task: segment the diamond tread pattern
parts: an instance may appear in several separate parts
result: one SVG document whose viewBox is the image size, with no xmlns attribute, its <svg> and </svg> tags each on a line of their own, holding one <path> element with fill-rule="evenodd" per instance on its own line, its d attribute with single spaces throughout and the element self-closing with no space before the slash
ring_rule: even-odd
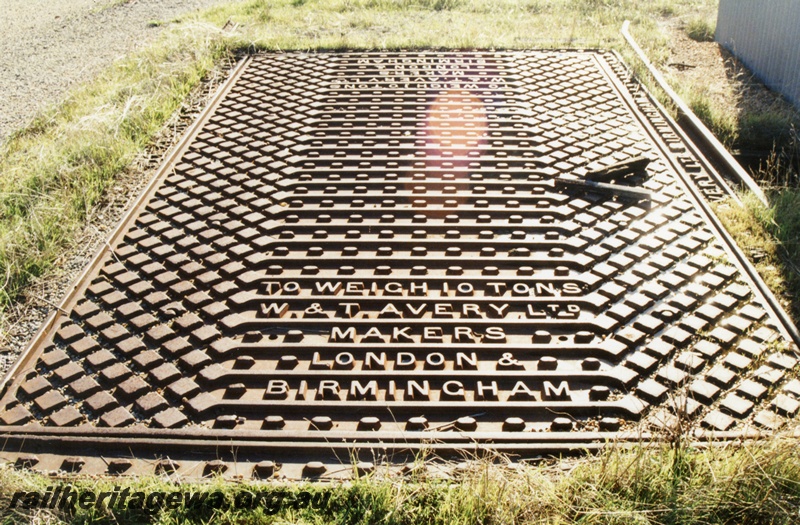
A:
<svg viewBox="0 0 800 525">
<path fill-rule="evenodd" d="M 655 434 L 687 423 L 712 432 L 746 432 L 749 427 L 776 430 L 800 409 L 796 354 L 763 302 L 729 256 L 711 226 L 688 197 L 682 180 L 694 181 L 710 201 L 725 197 L 727 190 L 668 128 L 668 122 L 642 93 L 622 96 L 620 87 L 636 90 L 614 55 L 597 52 L 269 53 L 253 56 L 213 112 L 128 224 L 121 242 L 105 255 L 39 346 L 30 367 L 16 371 L 0 403 L 0 430 L 6 436 L 39 436 L 38 468 L 46 470 L 145 472 L 163 468 L 168 455 L 168 469 L 200 475 L 223 472 L 267 476 L 334 476 L 333 462 L 347 463 L 348 441 L 369 452 L 370 463 L 398 463 L 391 450 L 416 449 L 437 441 L 443 452 L 479 441 L 519 454 L 572 449 L 644 431 Z M 562 183 L 565 176 L 582 180 L 588 171 L 642 156 L 651 159 L 647 169 L 606 190 Z M 232 459 L 218 450 L 189 459 L 192 440 L 241 439 L 254 449 L 238 458 L 239 469 L 228 469 Z M 98 463 L 99 449 L 128 451 L 131 438 L 144 440 L 133 460 Z M 650 199 L 631 198 L 623 187 L 649 189 Z M 184 440 L 172 454 L 159 446 L 165 440 Z M 71 455 L 53 447 L 67 442 L 84 451 Z M 21 440 L 15 462 L 32 463 Z M 648 133 L 636 116 L 643 115 L 659 133 Z"/>
</svg>

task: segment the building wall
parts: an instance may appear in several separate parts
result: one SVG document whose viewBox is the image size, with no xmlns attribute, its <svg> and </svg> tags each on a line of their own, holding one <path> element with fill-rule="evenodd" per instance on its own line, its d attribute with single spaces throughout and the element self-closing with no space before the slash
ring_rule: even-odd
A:
<svg viewBox="0 0 800 525">
<path fill-rule="evenodd" d="M 720 0 L 716 33 L 716 40 L 735 55 L 758 77 L 772 89 L 781 93 L 800 108 L 800 0 Z"/>
</svg>

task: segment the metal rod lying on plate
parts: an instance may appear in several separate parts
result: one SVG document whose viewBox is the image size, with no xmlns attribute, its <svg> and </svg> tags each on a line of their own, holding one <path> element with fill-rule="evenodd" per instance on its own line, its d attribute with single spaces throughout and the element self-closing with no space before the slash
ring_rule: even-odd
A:
<svg viewBox="0 0 800 525">
<path fill-rule="evenodd" d="M 591 181 L 583 179 L 575 179 L 563 177 L 558 177 L 554 179 L 556 185 L 565 185 L 575 187 L 580 187 L 590 191 L 601 193 L 608 193 L 619 196 L 634 199 L 651 201 L 653 197 L 652 193 L 648 190 L 634 187 L 615 184 Z"/>
<path fill-rule="evenodd" d="M 605 167 L 587 172 L 585 176 L 587 180 L 598 181 L 607 181 L 612 179 L 619 178 L 644 172 L 647 166 L 650 162 L 650 159 L 644 156 L 638 156 Z"/>
</svg>

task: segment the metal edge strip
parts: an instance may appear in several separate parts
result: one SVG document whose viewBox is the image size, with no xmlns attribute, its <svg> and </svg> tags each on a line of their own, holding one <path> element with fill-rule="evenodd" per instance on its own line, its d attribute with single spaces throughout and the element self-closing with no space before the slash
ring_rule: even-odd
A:
<svg viewBox="0 0 800 525">
<path fill-rule="evenodd" d="M 577 450 L 588 444 L 599 443 L 663 444 L 667 441 L 659 438 L 659 433 L 634 431 L 621 432 L 578 432 L 535 433 L 534 438 L 523 441 L 508 439 L 524 433 L 483 433 L 477 436 L 446 432 L 432 433 L 416 432 L 413 437 L 399 433 L 389 437 L 373 438 L 369 441 L 355 441 L 360 437 L 352 433 L 342 433 L 337 441 L 323 441 L 315 440 L 299 442 L 288 436 L 280 436 L 280 440 L 247 439 L 247 436 L 205 436 L 201 439 L 189 439 L 185 437 L 163 436 L 157 440 L 147 436 L 84 436 L 72 434 L 50 435 L 46 434 L 0 435 L 6 447 L 9 443 L 18 442 L 22 449 L 16 452 L 4 448 L 3 453 L 23 453 L 25 449 L 46 443 L 102 445 L 104 451 L 108 452 L 115 447 L 129 451 L 147 449 L 157 452 L 162 452 L 170 448 L 178 448 L 191 455 L 206 449 L 218 449 L 222 447 L 231 447 L 241 451 L 251 449 L 256 451 L 268 448 L 274 448 L 293 453 L 299 449 L 326 450 L 361 448 L 401 449 L 433 446 L 443 449 L 460 449 L 478 446 L 494 450 L 535 450 L 552 445 L 570 446 Z M 717 440 L 752 439 L 767 435 L 768 432 L 750 427 L 740 430 L 731 431 L 697 430 L 693 436 L 700 442 L 713 442 Z M 126 437 L 125 443 L 120 443 L 120 437 Z M 503 441 L 497 441 L 501 438 L 508 438 Z"/>
</svg>

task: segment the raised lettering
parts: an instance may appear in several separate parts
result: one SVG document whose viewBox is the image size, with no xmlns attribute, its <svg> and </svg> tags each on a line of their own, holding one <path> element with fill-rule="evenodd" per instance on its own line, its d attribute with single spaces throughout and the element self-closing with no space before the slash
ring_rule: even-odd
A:
<svg viewBox="0 0 800 525">
<path fill-rule="evenodd" d="M 443 394 L 449 397 L 453 397 L 464 398 L 465 394 L 464 388 L 462 383 L 458 381 L 448 381 L 443 384 L 442 389 Z"/>
<path fill-rule="evenodd" d="M 321 380 L 317 392 L 317 399 L 340 399 L 339 394 L 340 389 L 338 381 L 332 380 Z"/>
<path fill-rule="evenodd" d="M 379 317 L 385 317 L 402 318 L 403 314 L 391 303 L 387 303 L 382 310 L 378 314 Z"/>
<path fill-rule="evenodd" d="M 453 318 L 453 312 L 452 305 L 447 303 L 438 303 L 434 305 L 434 316 L 439 317 L 448 317 Z"/>
<path fill-rule="evenodd" d="M 427 304 L 421 304 L 416 308 L 414 308 L 412 304 L 406 303 L 406 307 L 414 317 L 420 317 L 421 313 L 427 308 Z"/>
<path fill-rule="evenodd" d="M 571 400 L 571 395 L 568 383 L 563 380 L 556 388 L 550 381 L 543 381 L 543 398 L 549 400 Z"/>
<path fill-rule="evenodd" d="M 428 342 L 443 341 L 443 335 L 441 327 L 433 327 L 427 326 L 423 328 L 423 341 Z"/>
<path fill-rule="evenodd" d="M 271 303 L 267 304 L 263 303 L 261 305 L 261 316 L 269 318 L 277 318 L 281 317 L 288 311 L 289 307 L 288 303 L 284 303 L 280 304 L 276 303 Z"/>
<path fill-rule="evenodd" d="M 369 369 L 378 369 L 376 368 L 385 369 L 386 367 L 386 352 L 381 352 L 379 356 L 372 352 L 366 352 L 364 360 L 364 368 Z"/>
<path fill-rule="evenodd" d="M 281 399 L 286 398 L 289 390 L 289 386 L 287 382 L 283 380 L 270 380 L 267 385 L 265 393 L 264 398 L 277 398 Z"/>
<path fill-rule="evenodd" d="M 483 399 L 496 399 L 498 394 L 498 386 L 496 381 L 493 381 L 486 386 L 482 381 L 477 381 L 477 394 L 478 398 Z"/>
<path fill-rule="evenodd" d="M 365 399 L 374 400 L 376 397 L 378 388 L 377 381 L 373 380 L 369 381 L 366 385 L 362 386 L 358 380 L 353 380 L 350 387 L 349 396 L 355 399 Z"/>
<path fill-rule="evenodd" d="M 456 352 L 456 368 L 461 369 L 477 369 L 477 355 L 473 352 L 468 355 L 462 352 Z"/>
<path fill-rule="evenodd" d="M 363 282 L 348 282 L 345 287 L 345 294 L 352 295 L 359 295 L 363 293 L 364 287 Z"/>
<path fill-rule="evenodd" d="M 336 355 L 334 361 L 337 368 L 348 369 L 352 368 L 355 360 L 354 356 L 348 352 L 343 352 Z"/>
<path fill-rule="evenodd" d="M 527 397 L 531 399 L 535 399 L 535 392 L 529 388 L 525 383 L 518 380 L 510 392 L 509 399 L 517 399 L 521 397 Z"/>
<path fill-rule="evenodd" d="M 359 313 L 360 309 L 359 303 L 339 303 L 339 305 L 343 311 L 343 315 L 348 318 L 352 318 Z"/>
<path fill-rule="evenodd" d="M 406 398 L 414 400 L 421 400 L 419 399 L 429 400 L 429 394 L 430 388 L 429 381 L 426 380 L 421 384 L 414 380 L 409 380 L 407 384 L 406 393 Z"/>
<path fill-rule="evenodd" d="M 496 341 L 504 342 L 506 339 L 506 335 L 502 327 L 486 327 L 485 338 L 489 340 Z"/>
<path fill-rule="evenodd" d="M 496 315 L 492 316 L 498 318 L 502 318 L 506 315 L 504 314 L 505 310 L 509 308 L 509 304 L 500 304 L 502 305 L 489 304 L 488 307 L 495 311 Z"/>
<path fill-rule="evenodd" d="M 417 362 L 414 354 L 407 352 L 398 352 L 395 362 L 396 368 L 401 368 L 413 366 Z"/>
<path fill-rule="evenodd" d="M 314 352 L 312 355 L 312 360 L 309 367 L 313 368 L 320 369 L 320 368 L 329 369 L 332 364 L 328 361 L 322 361 L 319 352 Z"/>
<path fill-rule="evenodd" d="M 413 342 L 411 335 L 407 333 L 412 327 L 394 327 L 391 340 L 393 342 Z"/>
<path fill-rule="evenodd" d="M 471 343 L 475 342 L 473 331 L 470 327 L 462 327 L 458 326 L 454 328 L 454 335 L 453 337 L 456 342 L 464 342 Z"/>
<path fill-rule="evenodd" d="M 340 327 L 333 326 L 331 331 L 330 342 L 354 342 L 356 331 L 354 327 L 349 327 L 343 331 Z"/>
<path fill-rule="evenodd" d="M 317 293 L 325 295 L 335 295 L 341 290 L 342 286 L 342 282 L 315 282 L 315 288 Z"/>
<path fill-rule="evenodd" d="M 473 318 L 482 318 L 483 316 L 479 305 L 471 303 L 466 303 L 462 305 L 462 312 L 464 317 Z"/>
<path fill-rule="evenodd" d="M 432 368 L 437 369 L 442 367 L 445 362 L 445 358 L 443 354 L 437 352 L 435 353 L 431 353 L 426 356 L 426 363 Z"/>
</svg>

